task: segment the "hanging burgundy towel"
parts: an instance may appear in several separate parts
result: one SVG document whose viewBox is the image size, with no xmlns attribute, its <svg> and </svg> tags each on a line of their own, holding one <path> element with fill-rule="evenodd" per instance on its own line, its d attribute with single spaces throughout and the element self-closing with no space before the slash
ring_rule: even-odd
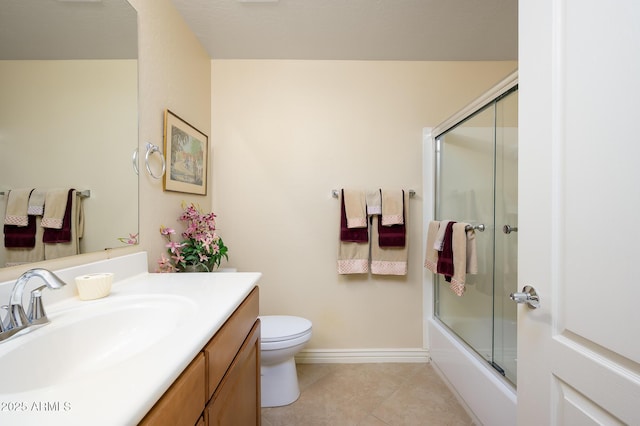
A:
<svg viewBox="0 0 640 426">
<path fill-rule="evenodd" d="M 351 242 L 364 243 L 368 242 L 368 227 L 358 228 L 348 228 L 347 223 L 347 219 L 345 206 L 344 199 L 344 190 L 342 190 L 341 199 L 341 212 L 340 237 L 340 241 L 347 242 Z"/>
<path fill-rule="evenodd" d="M 438 257 L 437 272 L 445 276 L 446 281 L 450 281 L 452 276 L 454 275 L 453 250 L 452 240 L 453 232 L 453 226 L 456 222 L 451 221 L 447 225 L 445 232 L 443 243 L 443 248 Z"/>
<path fill-rule="evenodd" d="M 14 225 L 4 225 L 4 244 L 6 248 L 31 248 L 35 247 L 36 239 L 35 237 L 36 233 L 36 221 L 34 216 L 28 215 L 28 221 L 27 226 L 23 227 Z"/>
</svg>

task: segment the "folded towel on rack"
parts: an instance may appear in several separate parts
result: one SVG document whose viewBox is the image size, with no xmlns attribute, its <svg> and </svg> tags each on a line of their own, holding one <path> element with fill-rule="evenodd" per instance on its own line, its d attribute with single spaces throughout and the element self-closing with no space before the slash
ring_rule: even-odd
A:
<svg viewBox="0 0 640 426">
<path fill-rule="evenodd" d="M 477 262 L 475 259 L 475 232 L 472 227 L 468 230 L 465 228 L 470 224 L 464 223 L 455 223 L 452 228 L 452 245 L 453 253 L 454 273 L 451 278 L 450 285 L 451 290 L 458 296 L 462 296 L 465 291 L 466 273 L 473 273 L 477 272 Z"/>
<path fill-rule="evenodd" d="M 404 247 L 406 243 L 405 211 L 406 207 L 403 199 L 402 216 L 402 223 L 398 224 L 383 226 L 381 220 L 378 221 L 378 245 L 381 247 Z M 404 191 L 401 192 L 404 199 Z"/>
<path fill-rule="evenodd" d="M 45 197 L 45 201 L 43 217 L 41 224 L 42 227 L 47 228 L 62 229 L 64 216 L 67 209 L 69 188 L 65 188 L 63 189 L 56 189 L 48 190 Z"/>
<path fill-rule="evenodd" d="M 404 208 L 404 190 L 381 190 L 381 199 L 382 215 L 381 222 L 382 226 L 387 226 L 403 224 L 404 220 L 403 212 Z"/>
<path fill-rule="evenodd" d="M 454 274 L 453 249 L 452 243 L 453 233 L 453 226 L 456 222 L 452 221 L 448 221 L 444 234 L 443 240 L 442 249 L 439 253 L 437 265 L 437 273 L 444 275 L 446 280 L 449 281 Z M 440 229 L 443 226 L 441 222 Z"/>
<path fill-rule="evenodd" d="M 7 225 L 13 225 L 19 227 L 24 227 L 28 226 L 28 209 L 29 197 L 33 189 L 34 188 L 22 188 L 20 189 L 15 189 L 8 191 L 4 224 Z"/>
<path fill-rule="evenodd" d="M 367 223 L 366 206 L 365 195 L 363 191 L 358 190 L 342 189 L 342 199 L 344 203 L 347 222 L 347 228 L 367 228 Z"/>
<path fill-rule="evenodd" d="M 48 227 L 46 227 L 43 235 L 43 241 L 45 244 L 50 243 L 58 243 L 71 241 L 72 213 L 72 208 L 75 195 L 75 190 L 71 189 L 67 191 L 67 196 L 64 213 L 61 226 L 59 229 Z"/>
<path fill-rule="evenodd" d="M 32 192 L 29 198 L 28 207 L 28 214 L 36 216 L 42 216 L 44 212 L 44 207 L 46 194 L 46 190 L 36 188 Z"/>
<path fill-rule="evenodd" d="M 365 227 L 349 228 L 347 224 L 348 222 L 348 218 L 346 212 L 346 206 L 345 204 L 344 189 L 340 198 L 341 209 L 340 224 L 340 241 L 346 242 L 367 243 L 368 241 L 368 230 L 366 226 L 366 220 L 365 223 Z"/>
<path fill-rule="evenodd" d="M 408 267 L 408 237 L 405 231 L 405 242 L 403 246 L 399 247 L 384 247 L 379 244 L 379 240 L 378 229 L 388 227 L 384 226 L 379 226 L 378 221 L 382 219 L 378 216 L 373 216 L 371 246 L 371 270 L 372 274 L 385 275 L 407 275 Z M 409 219 L 409 208 L 404 208 L 404 226 L 407 226 Z M 404 193 L 403 204 L 408 206 L 408 194 Z"/>
<path fill-rule="evenodd" d="M 367 191 L 366 196 L 366 206 L 368 216 L 375 215 L 379 215 L 382 213 L 381 202 L 381 194 L 380 190 L 376 190 L 372 191 Z"/>
<path fill-rule="evenodd" d="M 451 220 L 442 220 L 444 221 L 440 221 L 440 225 L 433 246 L 433 248 L 439 252 L 443 250 L 443 245 L 446 229 L 447 231 L 447 226 L 450 221 Z"/>
<path fill-rule="evenodd" d="M 437 273 L 437 266 L 439 251 L 434 248 L 434 244 L 437 236 L 440 225 L 440 221 L 430 221 L 428 226 L 427 237 L 425 260 L 424 265 L 428 270 L 434 273 Z"/>
</svg>

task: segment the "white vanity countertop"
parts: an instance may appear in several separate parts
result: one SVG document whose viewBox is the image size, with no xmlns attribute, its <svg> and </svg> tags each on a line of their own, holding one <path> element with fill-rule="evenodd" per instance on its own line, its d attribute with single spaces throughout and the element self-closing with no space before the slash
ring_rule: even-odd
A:
<svg viewBox="0 0 640 426">
<path fill-rule="evenodd" d="M 43 387 L 22 385 L 19 378 L 37 374 L 50 374 L 33 368 L 33 355 L 23 357 L 29 362 L 14 362 L 18 365 L 0 365 L 0 424 L 23 425 L 43 424 L 50 425 L 134 425 L 138 423 L 229 317 L 256 285 L 261 274 L 257 273 L 220 273 L 152 274 L 144 273 L 115 282 L 109 297 L 90 301 L 82 301 L 75 296 L 44 307 L 52 323 L 0 344 L 0 360 L 11 351 L 28 347 L 28 342 L 42 337 L 58 323 L 60 327 L 69 322 L 74 310 L 90 308 L 112 315 L 111 304 L 117 308 L 119 303 L 140 300 L 142 310 L 146 300 L 181 300 L 181 314 L 167 312 L 166 320 L 169 325 L 165 336 L 131 355 L 115 361 L 104 352 L 104 368 L 92 368 L 57 378 L 54 385 Z M 102 343 L 100 329 L 106 329 L 104 324 L 99 324 L 95 334 L 87 334 L 86 347 L 98 346 Z M 57 356 L 62 350 L 37 354 L 36 359 Z M 159 325 L 155 326 L 154 333 L 163 332 L 164 317 Z M 64 366 L 67 360 L 58 358 L 53 365 Z M 136 321 L 132 321 L 131 331 L 139 333 L 146 330 L 136 330 Z M 10 369 L 14 386 L 7 382 L 7 373 Z"/>
</svg>

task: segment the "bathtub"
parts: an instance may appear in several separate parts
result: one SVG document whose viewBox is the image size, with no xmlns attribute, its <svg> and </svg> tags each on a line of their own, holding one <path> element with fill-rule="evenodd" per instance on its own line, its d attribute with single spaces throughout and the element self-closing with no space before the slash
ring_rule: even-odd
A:
<svg viewBox="0 0 640 426">
<path fill-rule="evenodd" d="M 517 399 L 515 388 L 499 374 L 491 368 L 487 361 L 471 349 L 436 318 L 430 318 L 428 323 L 429 348 L 432 365 L 445 381 L 477 423 L 489 426 L 512 426 L 516 424 Z"/>
</svg>

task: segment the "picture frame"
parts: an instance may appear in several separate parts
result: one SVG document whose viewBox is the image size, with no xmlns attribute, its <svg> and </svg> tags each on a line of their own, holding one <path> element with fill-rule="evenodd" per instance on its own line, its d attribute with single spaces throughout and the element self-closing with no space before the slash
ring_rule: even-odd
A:
<svg viewBox="0 0 640 426">
<path fill-rule="evenodd" d="M 166 169 L 163 179 L 163 190 L 171 191 L 202 195 L 207 195 L 208 157 L 208 137 L 174 113 L 167 109 L 164 118 L 164 150 Z"/>
</svg>

